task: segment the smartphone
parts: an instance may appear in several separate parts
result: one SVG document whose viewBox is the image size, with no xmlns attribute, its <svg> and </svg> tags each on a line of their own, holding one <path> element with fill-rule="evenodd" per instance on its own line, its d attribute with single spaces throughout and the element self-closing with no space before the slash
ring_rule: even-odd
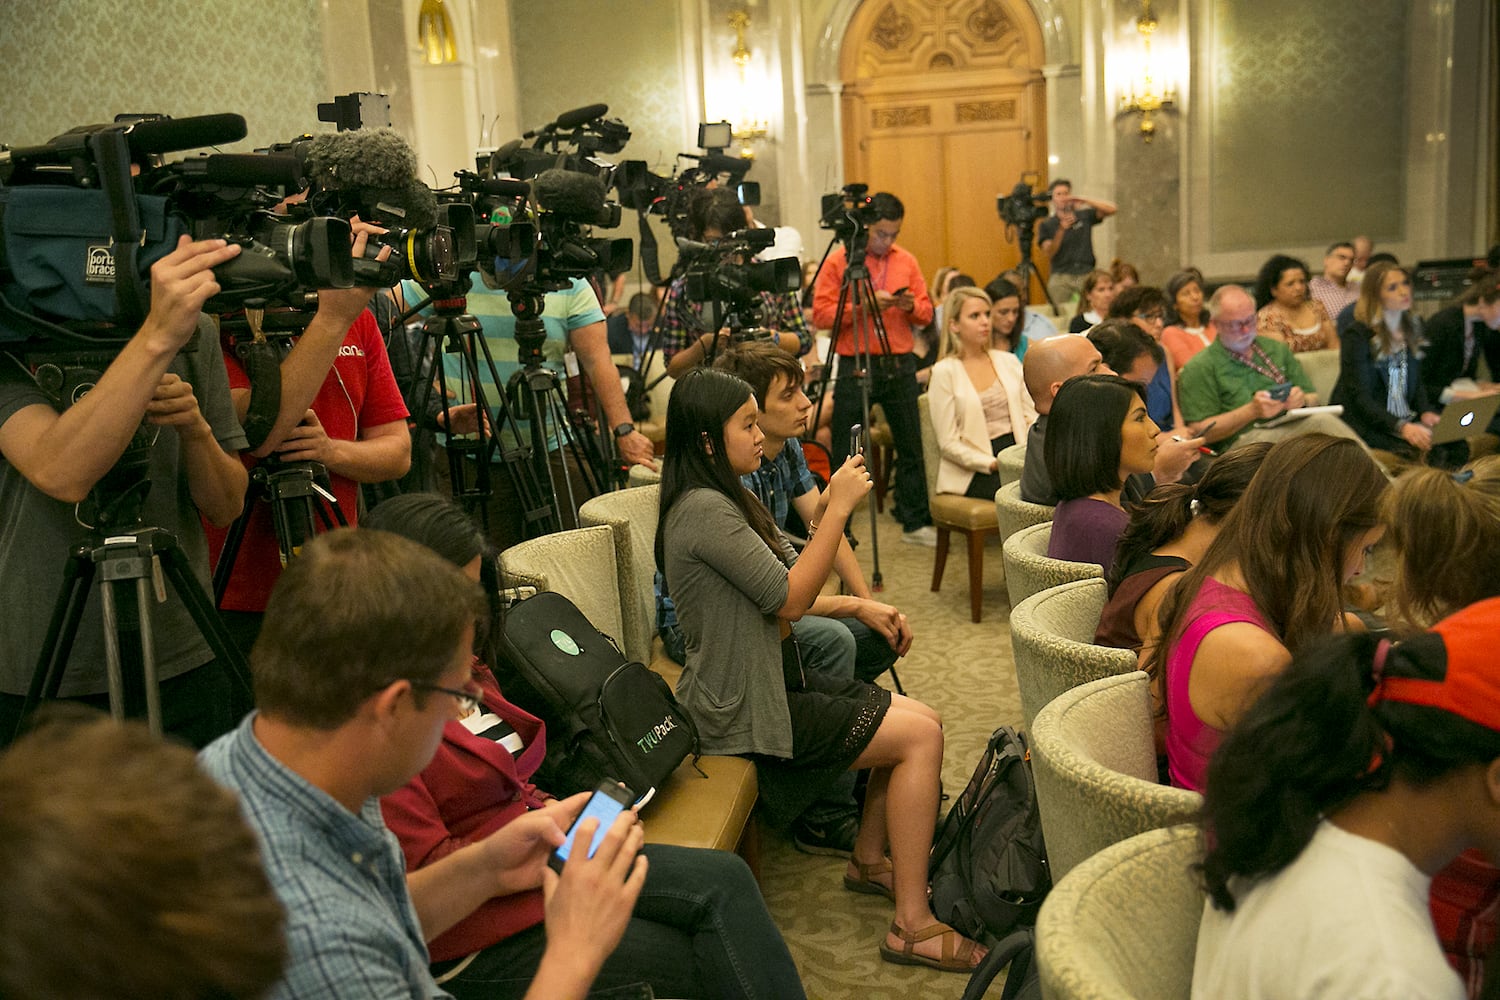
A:
<svg viewBox="0 0 1500 1000">
<path fill-rule="evenodd" d="M 899 297 L 906 294 L 910 291 L 910 286 L 904 286 L 890 293 L 894 297 Z"/>
<path fill-rule="evenodd" d="M 848 453 L 850 456 L 862 453 L 863 449 L 863 424 L 855 424 L 850 428 Z"/>
<path fill-rule="evenodd" d="M 1288 382 L 1281 382 L 1269 388 L 1268 392 L 1271 397 L 1277 401 L 1283 403 L 1287 401 L 1295 384 Z"/>
<path fill-rule="evenodd" d="M 579 827 L 585 819 L 598 819 L 598 824 L 585 856 L 592 857 L 614 820 L 625 810 L 631 807 L 636 795 L 631 790 L 606 778 L 595 790 L 568 832 L 564 844 L 554 849 L 548 860 L 550 867 L 561 873 L 564 864 L 575 848 Z"/>
</svg>

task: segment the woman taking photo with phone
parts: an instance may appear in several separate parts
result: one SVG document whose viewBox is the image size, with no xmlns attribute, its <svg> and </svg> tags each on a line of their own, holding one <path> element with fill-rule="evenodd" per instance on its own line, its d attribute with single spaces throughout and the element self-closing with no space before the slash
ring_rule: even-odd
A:
<svg viewBox="0 0 1500 1000">
<path fill-rule="evenodd" d="M 758 405 L 747 383 L 721 370 L 696 370 L 677 382 L 670 397 L 656 549 L 656 561 L 674 597 L 686 643 L 686 663 L 676 693 L 697 724 L 705 753 L 746 755 L 757 762 L 761 807 L 774 825 L 786 825 L 844 771 L 871 768 L 863 817 L 844 881 L 851 891 L 885 895 L 895 902 L 895 918 L 879 949 L 885 960 L 968 973 L 983 954 L 983 950 L 934 918 L 928 903 L 927 863 L 938 806 L 943 737 L 937 713 L 918 702 L 857 681 L 840 681 L 802 669 L 792 626 L 810 607 L 830 573 L 847 517 L 872 486 L 861 454 L 854 454 L 833 474 L 801 557 L 794 554 L 763 505 L 739 481 L 760 466 L 762 434 L 757 425 Z"/>
</svg>

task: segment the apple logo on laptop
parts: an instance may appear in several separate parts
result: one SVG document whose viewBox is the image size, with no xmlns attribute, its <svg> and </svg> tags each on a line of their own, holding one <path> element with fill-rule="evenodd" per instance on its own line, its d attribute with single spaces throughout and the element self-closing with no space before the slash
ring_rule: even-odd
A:
<svg viewBox="0 0 1500 1000">
<path fill-rule="evenodd" d="M 1475 415 L 1474 411 L 1468 411 L 1460 420 L 1460 425 L 1467 428 L 1472 422 Z"/>
</svg>

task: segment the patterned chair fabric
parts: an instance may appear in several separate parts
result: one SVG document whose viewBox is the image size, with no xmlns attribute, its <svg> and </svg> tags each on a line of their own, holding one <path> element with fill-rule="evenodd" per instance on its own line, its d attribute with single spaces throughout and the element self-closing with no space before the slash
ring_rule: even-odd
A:
<svg viewBox="0 0 1500 1000">
<path fill-rule="evenodd" d="M 981 619 L 983 578 L 983 558 L 985 539 L 997 532 L 997 525 L 994 507 L 987 501 L 967 497 L 935 493 L 940 457 L 940 450 L 932 424 L 929 398 L 924 395 L 917 399 L 930 513 L 938 536 L 931 591 L 938 592 L 946 562 L 951 531 L 958 531 L 966 537 L 969 566 L 969 589 L 971 620 L 977 624 Z"/>
<path fill-rule="evenodd" d="M 1106 597 L 1106 583 L 1100 578 L 1070 582 L 1032 595 L 1011 611 L 1010 627 L 1024 726 L 1029 731 L 1037 714 L 1055 697 L 1083 683 L 1137 670 L 1137 657 L 1132 651 L 1093 645 L 1092 641 Z"/>
<path fill-rule="evenodd" d="M 645 664 L 651 663 L 655 610 L 653 581 L 655 565 L 654 556 L 655 535 L 659 509 L 659 484 L 610 492 L 590 499 L 579 509 L 579 521 L 582 526 L 602 525 L 611 528 L 614 542 L 623 625 L 623 640 L 627 657 Z"/>
<path fill-rule="evenodd" d="M 1199 793 L 1158 784 L 1149 681 L 1143 671 L 1092 681 L 1059 695 L 1037 714 L 1031 729 L 1031 748 L 1037 796 L 1053 879 L 1057 879 L 1100 850 L 1145 831 L 1193 821 L 1203 803 Z"/>
<path fill-rule="evenodd" d="M 1020 481 L 1026 454 L 1026 444 L 1022 442 L 1003 449 L 997 454 L 997 469 L 1002 485 Z"/>
<path fill-rule="evenodd" d="M 995 496 L 996 517 L 1002 543 L 1018 531 L 1029 526 L 1052 521 L 1054 507 L 1030 503 L 1021 499 L 1019 480 L 1003 484 Z"/>
<path fill-rule="evenodd" d="M 1189 1000 L 1197 937 L 1205 898 L 1190 867 L 1202 858 L 1201 835 L 1194 825 L 1148 831 L 1107 848 L 1077 866 L 1056 884 L 1044 903 L 1037 923 L 1036 953 L 1044 996 L 1051 1000 Z"/>
<path fill-rule="evenodd" d="M 594 627 L 620 644 L 624 634 L 613 532 L 608 527 L 595 526 L 557 532 L 521 542 L 499 553 L 500 567 L 505 586 L 531 586 L 561 594 L 574 603 Z"/>
<path fill-rule="evenodd" d="M 659 470 L 653 470 L 641 465 L 633 465 L 628 469 L 627 480 L 629 488 L 658 484 L 662 478 Z"/>
<path fill-rule="evenodd" d="M 1034 594 L 1061 584 L 1077 580 L 1102 578 L 1102 568 L 1097 564 L 1054 559 L 1046 555 L 1051 533 L 1051 521 L 1021 529 L 1005 539 L 1002 547 L 1006 581 L 1012 609 Z"/>
<path fill-rule="evenodd" d="M 1297 360 L 1312 383 L 1321 403 L 1327 403 L 1338 378 L 1340 365 L 1340 352 L 1338 347 L 1300 353 Z"/>
</svg>

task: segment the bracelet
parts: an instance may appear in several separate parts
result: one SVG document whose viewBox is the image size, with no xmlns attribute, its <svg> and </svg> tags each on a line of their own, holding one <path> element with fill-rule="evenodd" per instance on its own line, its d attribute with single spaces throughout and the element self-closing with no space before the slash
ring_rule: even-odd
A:
<svg viewBox="0 0 1500 1000">
<path fill-rule="evenodd" d="M 816 534 L 819 526 L 818 522 L 814 521 L 807 524 L 807 529 L 808 537 L 810 538 Z"/>
</svg>

